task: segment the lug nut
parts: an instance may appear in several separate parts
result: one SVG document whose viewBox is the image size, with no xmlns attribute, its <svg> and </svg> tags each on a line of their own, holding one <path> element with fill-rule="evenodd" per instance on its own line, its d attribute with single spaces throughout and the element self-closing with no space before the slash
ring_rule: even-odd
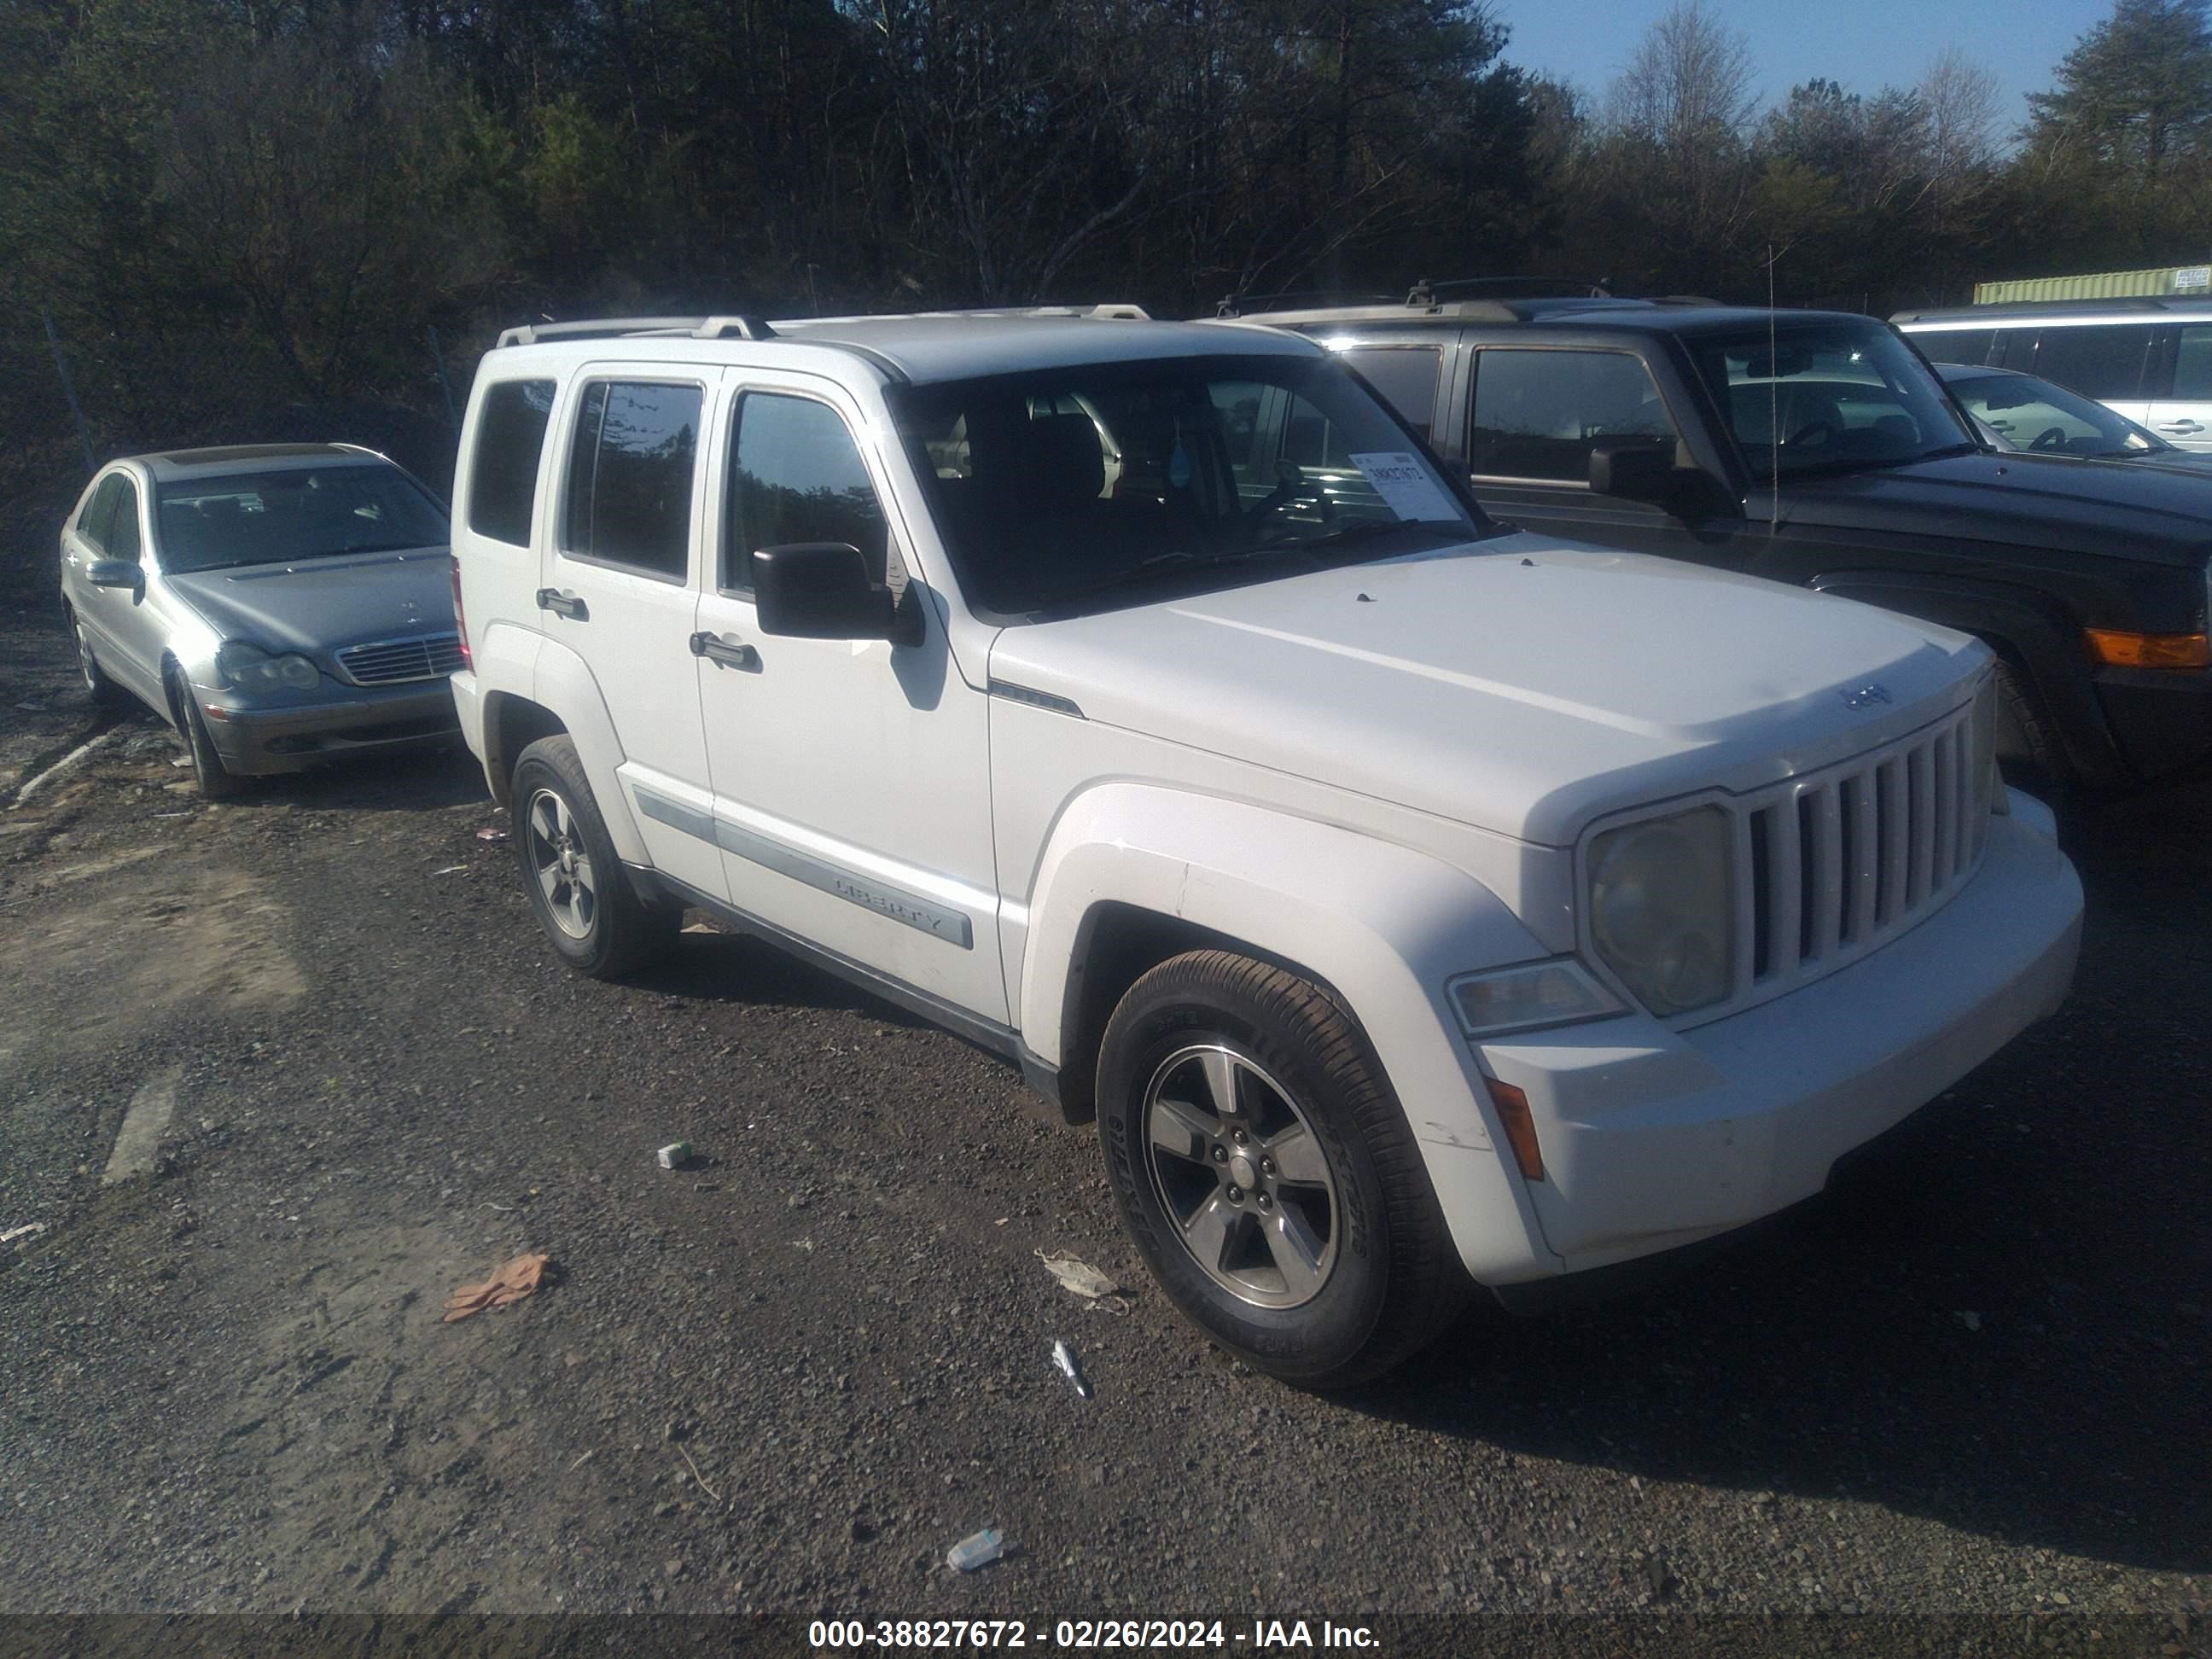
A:
<svg viewBox="0 0 2212 1659">
<path fill-rule="evenodd" d="M 1224 1189 L 1227 1200 L 1233 1204 L 1241 1202 L 1243 1195 L 1242 1189 L 1232 1183 Z"/>
<path fill-rule="evenodd" d="M 1249 1139 L 1247 1133 L 1242 1128 L 1238 1128 L 1233 1131 L 1233 1138 L 1238 1145 L 1246 1144 Z"/>
<path fill-rule="evenodd" d="M 1214 1162 L 1220 1163 L 1226 1163 L 1229 1155 L 1225 1148 L 1218 1145 L 1212 1148 L 1212 1156 Z"/>
<path fill-rule="evenodd" d="M 1263 1192 L 1258 1195 L 1257 1201 L 1259 1206 L 1263 1210 L 1267 1210 L 1273 1208 L 1273 1199 L 1267 1194 Z"/>
<path fill-rule="evenodd" d="M 1263 1158 L 1261 1163 L 1261 1170 L 1263 1174 L 1271 1176 L 1276 1173 L 1276 1167 L 1272 1158 Z"/>
</svg>

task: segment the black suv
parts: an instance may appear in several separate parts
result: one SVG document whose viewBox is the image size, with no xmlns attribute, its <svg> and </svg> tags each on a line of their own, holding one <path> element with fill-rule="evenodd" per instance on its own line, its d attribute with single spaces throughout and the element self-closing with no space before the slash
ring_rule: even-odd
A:
<svg viewBox="0 0 2212 1659">
<path fill-rule="evenodd" d="M 1499 516 L 1549 535 L 1697 562 L 1861 599 L 1981 636 L 2000 656 L 2006 700 L 2000 751 L 2055 781 L 2110 786 L 2151 779 L 2212 755 L 2212 481 L 2124 464 L 1988 450 L 1923 357 L 1888 325 L 1863 316 L 1596 297 L 1450 300 L 1424 286 L 1405 301 L 1259 313 L 1237 320 L 1302 331 L 1337 349 Z M 1283 436 L 1286 477 L 1325 464 L 1323 450 L 1301 455 L 1295 428 Z"/>
</svg>

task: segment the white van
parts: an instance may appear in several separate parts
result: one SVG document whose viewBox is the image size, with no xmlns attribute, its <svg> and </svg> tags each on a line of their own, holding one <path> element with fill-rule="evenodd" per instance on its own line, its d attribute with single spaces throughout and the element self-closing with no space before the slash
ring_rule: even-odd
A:
<svg viewBox="0 0 2212 1659">
<path fill-rule="evenodd" d="M 2212 300 L 2142 297 L 2082 301 L 2040 302 L 1900 312 L 1890 319 L 1934 362 L 2003 368 L 2029 373 L 2094 398 L 2183 449 L 2212 453 Z"/>
</svg>

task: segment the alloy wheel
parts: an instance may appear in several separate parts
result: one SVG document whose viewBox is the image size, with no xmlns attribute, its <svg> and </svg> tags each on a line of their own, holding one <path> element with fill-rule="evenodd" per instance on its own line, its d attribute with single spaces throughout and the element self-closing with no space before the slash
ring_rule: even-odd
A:
<svg viewBox="0 0 2212 1659">
<path fill-rule="evenodd" d="M 533 794 L 525 811 L 531 865 L 552 921 L 568 937 L 580 940 L 589 937 L 599 913 L 596 880 L 587 848 L 568 803 L 552 789 L 540 789 Z"/>
<path fill-rule="evenodd" d="M 1177 1050 L 1158 1065 L 1146 1086 L 1142 1104 L 1150 1180 L 1182 1247 L 1216 1284 L 1244 1303 L 1271 1309 L 1297 1308 L 1322 1293 L 1335 1265 L 1340 1232 L 1338 1193 L 1322 1146 L 1291 1093 L 1249 1057 L 1219 1042 L 1200 1042 Z"/>
</svg>

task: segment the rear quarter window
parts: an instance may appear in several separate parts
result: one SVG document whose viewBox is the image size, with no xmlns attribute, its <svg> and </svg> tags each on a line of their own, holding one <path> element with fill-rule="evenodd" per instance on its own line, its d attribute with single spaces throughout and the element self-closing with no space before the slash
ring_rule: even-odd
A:
<svg viewBox="0 0 2212 1659">
<path fill-rule="evenodd" d="M 538 479 L 555 390 L 552 380 L 532 380 L 499 383 L 486 389 L 480 409 L 470 475 L 468 526 L 476 534 L 510 544 L 527 547 L 532 540 Z"/>
</svg>

